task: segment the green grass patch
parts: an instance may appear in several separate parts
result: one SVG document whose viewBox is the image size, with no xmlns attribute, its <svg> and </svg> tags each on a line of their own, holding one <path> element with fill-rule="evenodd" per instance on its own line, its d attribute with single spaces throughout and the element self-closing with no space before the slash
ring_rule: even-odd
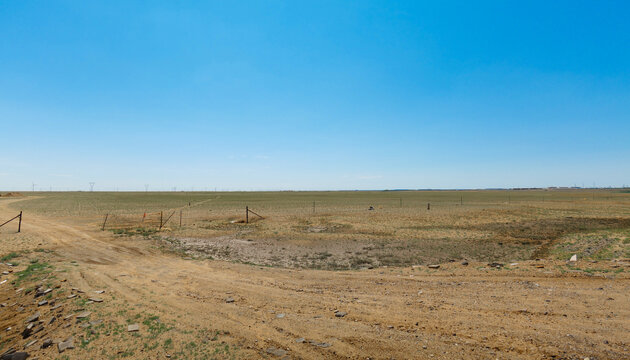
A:
<svg viewBox="0 0 630 360">
<path fill-rule="evenodd" d="M 52 270 L 52 266 L 46 263 L 36 262 L 31 264 L 24 270 L 17 273 L 17 278 L 14 283 L 17 285 L 26 281 L 34 281 L 39 279 L 45 275 L 49 274 Z"/>
</svg>

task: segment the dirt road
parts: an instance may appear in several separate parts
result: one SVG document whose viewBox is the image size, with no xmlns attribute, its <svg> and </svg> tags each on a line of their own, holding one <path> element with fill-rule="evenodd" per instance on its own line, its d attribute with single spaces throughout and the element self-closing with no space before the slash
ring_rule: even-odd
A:
<svg viewBox="0 0 630 360">
<path fill-rule="evenodd" d="M 439 270 L 424 267 L 388 268 L 341 272 L 283 269 L 205 260 L 190 260 L 162 251 L 150 240 L 115 237 L 110 233 L 61 220 L 27 214 L 24 219 L 21 234 L 0 233 L 1 253 L 36 247 L 54 250 L 51 261 L 61 267 L 71 264 L 66 274 L 69 285 L 88 291 L 106 289 L 105 305 L 115 309 L 130 307 L 152 313 L 184 330 L 210 329 L 221 332 L 223 341 L 235 349 L 230 356 L 238 358 L 268 358 L 437 359 L 526 359 L 557 358 L 630 359 L 630 268 L 626 262 L 605 262 L 581 264 L 584 268 L 621 269 L 625 271 L 596 274 L 564 270 L 565 262 L 527 261 L 497 269 L 477 262 L 465 266 L 458 263 L 441 264 Z M 100 358 L 96 354 L 121 344 L 102 336 L 91 349 L 78 348 L 66 353 L 71 358 Z M 133 358 L 164 358 L 169 351 L 158 348 L 137 350 Z M 0 200 L 0 215 L 4 218 L 13 213 L 7 205 L 20 199 Z"/>
</svg>

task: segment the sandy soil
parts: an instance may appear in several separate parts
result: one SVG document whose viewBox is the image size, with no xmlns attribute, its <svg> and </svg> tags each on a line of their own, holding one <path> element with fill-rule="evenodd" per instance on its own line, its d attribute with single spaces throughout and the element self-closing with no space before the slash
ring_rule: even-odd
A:
<svg viewBox="0 0 630 360">
<path fill-rule="evenodd" d="M 4 231 L 0 234 L 0 253 L 41 248 L 55 251 L 43 256 L 55 266 L 67 269 L 61 288 L 78 288 L 88 293 L 105 288 L 104 303 L 84 305 L 115 309 L 130 307 L 155 314 L 179 331 L 174 349 L 138 347 L 130 358 L 163 358 L 185 353 L 184 344 L 197 336 L 194 330 L 207 329 L 221 332 L 221 341 L 235 349 L 229 354 L 214 356 L 239 358 L 372 359 L 496 359 L 630 359 L 630 263 L 622 261 L 578 262 L 582 269 L 594 267 L 611 271 L 597 275 L 582 271 L 566 271 L 564 262 L 547 260 L 523 262 L 498 269 L 483 263 L 447 263 L 434 270 L 427 267 L 381 268 L 339 272 L 274 268 L 207 260 L 187 260 L 176 254 L 162 252 L 153 241 L 136 238 L 123 238 L 58 219 L 29 215 L 24 218 L 21 234 Z M 118 340 L 112 336 L 102 336 L 85 348 L 79 346 L 62 354 L 72 358 L 110 358 L 125 357 L 121 349 L 138 344 L 137 339 Z M 18 313 L 10 306 L 0 310 L 3 326 L 23 327 L 23 321 L 34 307 Z M 58 327 L 55 334 L 43 333 L 34 337 L 64 338 L 82 333 L 77 322 Z M 12 298 L 25 305 L 32 304 L 32 297 L 15 295 L 15 288 L 8 282 L 0 285 L 1 301 Z M 59 357 L 57 348 L 40 349 L 32 345 L 27 351 L 41 359 Z M 31 340 L 3 335 L 3 349 L 10 347 L 20 349 Z M 3 218 L 12 214 L 7 205 L 22 198 L 0 200 L 0 214 Z M 146 335 L 148 329 L 141 327 L 139 337 Z M 15 277 L 13 273 L 2 277 L 11 280 Z M 346 316 L 336 316 L 335 311 L 345 312 Z M 38 307 L 46 316 L 49 309 Z"/>
</svg>

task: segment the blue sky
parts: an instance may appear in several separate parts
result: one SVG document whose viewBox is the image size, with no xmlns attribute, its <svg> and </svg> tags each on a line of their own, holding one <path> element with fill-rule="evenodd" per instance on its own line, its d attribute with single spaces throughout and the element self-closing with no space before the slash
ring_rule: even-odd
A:
<svg viewBox="0 0 630 360">
<path fill-rule="evenodd" d="M 50 189 L 86 189 L 92 180 L 97 190 L 170 189 L 215 190 L 454 188 L 554 186 L 619 186 L 630 183 L 630 7 L 626 1 L 479 1 L 312 1 L 192 2 L 151 1 L 0 1 L 0 190 Z"/>
</svg>

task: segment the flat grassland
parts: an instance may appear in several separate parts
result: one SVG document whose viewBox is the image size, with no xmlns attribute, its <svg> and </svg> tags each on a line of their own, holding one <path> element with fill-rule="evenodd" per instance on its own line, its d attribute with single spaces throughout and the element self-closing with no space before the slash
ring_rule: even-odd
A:
<svg viewBox="0 0 630 360">
<path fill-rule="evenodd" d="M 622 189 L 592 190 L 283 192 L 27 193 L 0 198 L 0 221 L 24 213 L 21 233 L 13 221 L 0 229 L 0 354 L 13 349 L 41 359 L 393 359 L 627 359 L 630 352 L 630 192 Z M 265 218 L 250 214 L 245 224 L 245 206 Z M 128 325 L 138 325 L 138 331 L 129 331 Z M 75 346 L 64 350 L 61 342 Z M 575 253 L 579 261 L 567 261 Z"/>
<path fill-rule="evenodd" d="M 630 258 L 630 247 L 626 246 L 630 235 L 630 193 L 619 190 L 535 190 L 487 191 L 365 191 L 343 192 L 270 192 L 72 193 L 40 193 L 39 198 L 19 203 L 19 208 L 29 212 L 40 213 L 99 228 L 108 213 L 106 229 L 122 236 L 142 235 L 160 239 L 168 246 L 196 258 L 218 259 L 273 266 L 338 270 L 368 267 L 417 265 L 458 260 L 481 261 L 512 261 L 541 258 L 568 259 L 574 252 L 591 259 Z M 244 223 L 246 205 L 265 219 L 249 213 L 250 224 Z M 158 232 L 161 210 L 164 227 Z"/>
</svg>

